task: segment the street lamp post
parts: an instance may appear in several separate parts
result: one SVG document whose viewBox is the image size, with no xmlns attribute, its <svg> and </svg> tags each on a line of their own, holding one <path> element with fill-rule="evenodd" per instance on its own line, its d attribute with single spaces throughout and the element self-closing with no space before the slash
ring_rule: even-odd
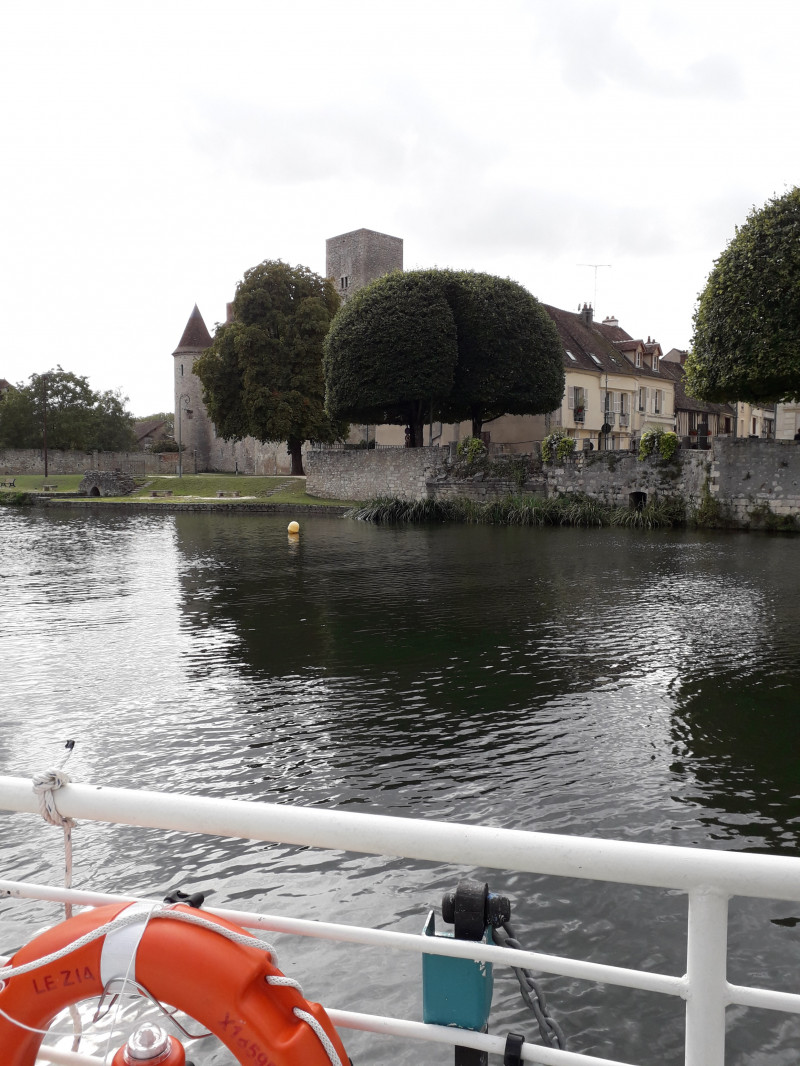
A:
<svg viewBox="0 0 800 1066">
<path fill-rule="evenodd" d="M 182 479 L 182 411 L 185 410 L 187 419 L 192 418 L 192 411 L 187 407 L 190 401 L 190 397 L 188 393 L 184 393 L 179 396 L 177 405 L 178 427 L 178 477 Z"/>
<path fill-rule="evenodd" d="M 43 393 L 43 442 L 44 464 L 44 480 L 47 481 L 48 475 L 48 458 L 47 435 L 47 383 L 48 373 L 41 374 Z"/>
</svg>

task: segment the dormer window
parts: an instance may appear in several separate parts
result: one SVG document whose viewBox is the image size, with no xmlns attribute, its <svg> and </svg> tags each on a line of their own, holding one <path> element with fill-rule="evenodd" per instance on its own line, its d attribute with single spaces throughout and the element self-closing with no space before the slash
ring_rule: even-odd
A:
<svg viewBox="0 0 800 1066">
<path fill-rule="evenodd" d="M 567 350 L 565 350 L 567 355 L 571 361 L 575 362 L 576 361 L 577 361 L 576 357 L 571 351 Z"/>
<path fill-rule="evenodd" d="M 635 356 L 635 366 L 640 369 L 642 365 L 642 359 L 641 352 L 637 350 Z"/>
<path fill-rule="evenodd" d="M 602 367 L 602 364 L 599 358 L 595 355 L 591 353 L 589 353 L 590 357 L 598 367 Z"/>
<path fill-rule="evenodd" d="M 657 354 L 653 354 L 652 359 L 652 367 L 653 371 L 657 373 L 659 370 Z"/>
</svg>

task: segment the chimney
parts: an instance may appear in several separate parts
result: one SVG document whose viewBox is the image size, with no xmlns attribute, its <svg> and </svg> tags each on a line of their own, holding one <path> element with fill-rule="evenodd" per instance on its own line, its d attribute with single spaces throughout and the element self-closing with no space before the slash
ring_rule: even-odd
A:
<svg viewBox="0 0 800 1066">
<path fill-rule="evenodd" d="M 609 316 L 604 319 L 602 324 L 610 327 L 619 328 L 619 322 L 617 318 L 613 316 Z"/>
<path fill-rule="evenodd" d="M 593 307 L 584 303 L 579 315 L 580 319 L 585 325 L 590 326 L 593 324 Z"/>
<path fill-rule="evenodd" d="M 228 325 L 234 321 L 234 302 L 226 302 L 226 319 L 224 324 Z"/>
</svg>

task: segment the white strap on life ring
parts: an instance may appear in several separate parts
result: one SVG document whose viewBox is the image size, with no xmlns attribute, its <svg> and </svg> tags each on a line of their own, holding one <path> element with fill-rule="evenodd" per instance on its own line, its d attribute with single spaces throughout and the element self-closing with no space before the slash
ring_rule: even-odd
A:
<svg viewBox="0 0 800 1066">
<path fill-rule="evenodd" d="M 134 903 L 120 912 L 116 917 L 116 921 L 125 916 L 128 921 L 136 914 L 141 914 L 141 920 L 128 924 L 117 930 L 112 929 L 104 936 L 100 963 L 101 981 L 104 988 L 114 979 L 135 979 L 135 958 L 142 936 L 155 908 L 152 904 Z"/>
</svg>

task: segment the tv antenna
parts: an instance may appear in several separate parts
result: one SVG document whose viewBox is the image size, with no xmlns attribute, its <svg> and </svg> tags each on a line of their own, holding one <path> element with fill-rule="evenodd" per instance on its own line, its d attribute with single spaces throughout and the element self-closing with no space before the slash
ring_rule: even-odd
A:
<svg viewBox="0 0 800 1066">
<path fill-rule="evenodd" d="M 597 309 L 597 271 L 601 268 L 611 268 L 611 264 L 581 263 L 578 266 L 588 267 L 594 269 L 594 296 L 593 307 L 596 312 Z"/>
</svg>

